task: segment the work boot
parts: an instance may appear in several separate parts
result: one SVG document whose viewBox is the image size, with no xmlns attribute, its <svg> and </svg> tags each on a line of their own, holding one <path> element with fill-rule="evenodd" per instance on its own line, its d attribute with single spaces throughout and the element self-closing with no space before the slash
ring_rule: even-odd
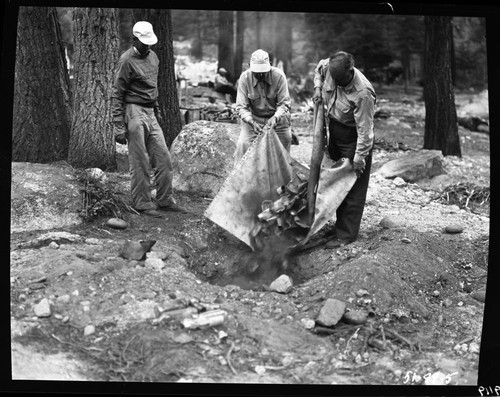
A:
<svg viewBox="0 0 500 397">
<path fill-rule="evenodd" d="M 340 239 L 336 238 L 326 243 L 325 246 L 328 249 L 332 249 L 341 247 L 345 245 L 347 245 L 353 242 L 353 241 L 342 239 Z"/>
<path fill-rule="evenodd" d="M 161 213 L 154 209 L 146 209 L 144 210 L 139 210 L 139 213 L 143 215 L 159 218 L 163 217 L 163 215 Z"/>
<path fill-rule="evenodd" d="M 182 207 L 177 204 L 172 204 L 168 206 L 160 206 L 157 208 L 161 211 L 166 211 L 184 213 L 188 213 L 189 211 Z"/>
</svg>

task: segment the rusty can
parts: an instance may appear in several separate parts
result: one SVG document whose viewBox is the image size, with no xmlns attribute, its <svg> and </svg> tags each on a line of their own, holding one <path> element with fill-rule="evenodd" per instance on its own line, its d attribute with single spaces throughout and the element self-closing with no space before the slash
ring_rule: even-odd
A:
<svg viewBox="0 0 500 397">
<path fill-rule="evenodd" d="M 211 310 L 190 318 L 186 318 L 181 322 L 185 328 L 192 329 L 203 328 L 215 326 L 219 325 L 225 322 L 227 316 L 227 312 L 223 310 L 218 309 L 216 310 Z"/>
</svg>

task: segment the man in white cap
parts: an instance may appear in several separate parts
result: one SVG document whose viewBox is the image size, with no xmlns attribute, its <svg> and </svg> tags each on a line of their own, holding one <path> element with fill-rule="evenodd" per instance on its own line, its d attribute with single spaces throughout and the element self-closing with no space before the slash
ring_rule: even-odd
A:
<svg viewBox="0 0 500 397">
<path fill-rule="evenodd" d="M 132 207 L 143 214 L 155 217 L 164 216 L 158 210 L 168 211 L 187 212 L 177 205 L 173 197 L 172 176 L 173 171 L 170 154 L 166 144 L 163 132 L 158 122 L 159 115 L 158 106 L 158 88 L 157 83 L 159 60 L 156 54 L 149 47 L 157 43 L 157 38 L 150 23 L 145 21 L 138 21 L 133 28 L 133 46 L 122 54 L 117 64 L 116 76 L 111 97 L 115 139 L 120 144 L 128 144 L 131 183 Z M 149 169 L 150 163 L 154 169 L 156 186 L 156 203 L 152 201 Z"/>
<path fill-rule="evenodd" d="M 255 138 L 262 132 L 264 127 L 274 128 L 285 149 L 289 152 L 292 140 L 290 114 L 290 108 L 291 102 L 286 77 L 281 70 L 270 65 L 268 53 L 260 49 L 251 54 L 250 68 L 242 73 L 239 80 L 236 102 L 236 110 L 241 120 L 241 130 L 235 154 L 236 164 L 241 159 Z"/>
</svg>

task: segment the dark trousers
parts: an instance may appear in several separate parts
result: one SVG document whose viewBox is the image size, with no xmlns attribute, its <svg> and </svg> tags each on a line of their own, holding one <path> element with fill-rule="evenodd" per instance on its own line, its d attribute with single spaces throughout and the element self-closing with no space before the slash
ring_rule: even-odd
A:
<svg viewBox="0 0 500 397">
<path fill-rule="evenodd" d="M 236 100 L 236 96 L 237 92 L 235 88 L 231 86 L 225 85 L 224 85 L 215 89 L 215 91 L 220 93 L 223 94 L 230 94 L 232 102 L 234 103 Z"/>
<path fill-rule="evenodd" d="M 337 210 L 335 228 L 337 238 L 344 240 L 353 241 L 357 239 L 364 208 L 369 181 L 372 158 L 372 149 L 365 159 L 365 167 L 363 172 L 357 180 Z M 349 158 L 352 162 L 355 153 L 357 141 L 357 132 L 355 127 L 349 127 L 330 118 L 329 128 L 330 136 L 328 147 L 328 151 L 332 160 L 336 161 L 342 158 Z"/>
</svg>

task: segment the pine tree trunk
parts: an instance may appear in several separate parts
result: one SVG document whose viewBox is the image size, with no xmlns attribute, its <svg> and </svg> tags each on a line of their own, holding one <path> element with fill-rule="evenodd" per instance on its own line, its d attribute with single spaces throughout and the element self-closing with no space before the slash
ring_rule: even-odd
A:
<svg viewBox="0 0 500 397">
<path fill-rule="evenodd" d="M 424 149 L 432 149 L 441 150 L 444 155 L 461 156 L 460 142 L 458 132 L 458 126 L 451 72 L 451 42 L 450 31 L 451 17 L 441 16 L 425 16 L 425 23 L 424 81 L 425 121 Z"/>
<path fill-rule="evenodd" d="M 59 24 L 56 9 L 52 7 L 20 7 L 18 20 L 14 91 L 13 115 L 12 160 L 17 161 L 45 163 L 61 160 L 67 158 L 71 119 L 71 97 L 70 86 Z"/>
<path fill-rule="evenodd" d="M 175 72 L 171 10 L 165 9 L 142 9 L 138 10 L 134 9 L 134 17 L 136 21 L 145 20 L 149 22 L 153 25 L 153 29 L 158 38 L 158 42 L 152 49 L 157 55 L 159 59 L 158 90 L 158 99 L 160 111 L 162 118 L 160 125 L 163 131 L 167 145 L 169 148 L 182 129 L 182 125 L 179 106 Z"/>
<path fill-rule="evenodd" d="M 234 34 L 233 30 L 233 11 L 219 11 L 219 15 L 218 19 L 219 23 L 218 38 L 218 68 L 225 68 L 229 72 L 231 80 L 234 76 L 234 70 L 233 66 L 234 64 L 233 51 L 234 53 L 233 44 L 233 38 Z"/>
<path fill-rule="evenodd" d="M 74 79 L 74 98 L 72 123 L 69 154 L 69 162 L 76 167 L 96 167 L 104 169 L 115 166 L 115 145 L 111 113 L 111 95 L 116 62 L 118 58 L 120 44 L 117 15 L 115 9 L 109 8 L 79 8 L 74 11 L 75 70 Z"/>
<path fill-rule="evenodd" d="M 242 72 L 243 55 L 244 45 L 245 20 L 244 11 L 236 11 L 236 44 L 234 60 L 234 82 L 238 79 Z"/>
<path fill-rule="evenodd" d="M 273 18 L 274 22 L 273 47 L 273 55 L 277 62 L 281 61 L 283 64 L 283 70 L 287 75 L 289 67 L 291 63 L 292 55 L 292 24 L 290 20 L 293 16 L 281 13 L 274 13 Z"/>
</svg>

